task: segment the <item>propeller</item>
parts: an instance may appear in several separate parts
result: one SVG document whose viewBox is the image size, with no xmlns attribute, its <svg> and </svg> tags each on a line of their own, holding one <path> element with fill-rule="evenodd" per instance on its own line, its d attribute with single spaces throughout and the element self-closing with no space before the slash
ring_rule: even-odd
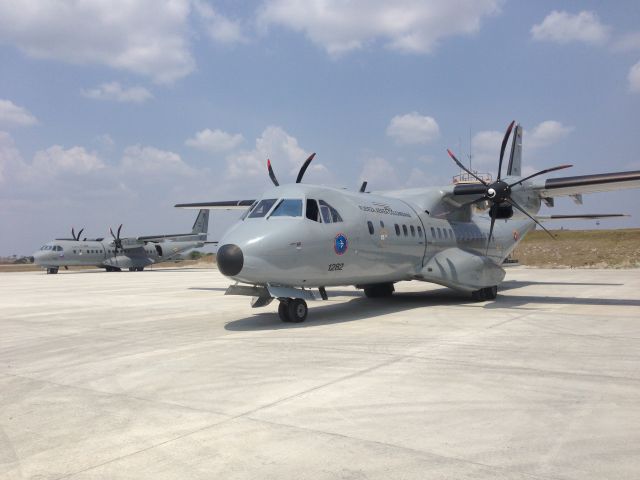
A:
<svg viewBox="0 0 640 480">
<path fill-rule="evenodd" d="M 300 183 L 309 165 L 314 158 L 317 153 L 312 153 L 305 161 L 301 167 L 297 176 L 295 183 Z M 269 176 L 272 181 L 276 187 L 280 185 L 276 177 L 270 161 L 270 159 L 267 160 L 267 165 Z"/>
<path fill-rule="evenodd" d="M 479 181 L 482 185 L 463 185 L 456 187 L 457 193 L 454 189 L 454 194 L 460 195 L 481 194 L 481 197 L 463 205 L 464 206 L 488 201 L 490 205 L 489 213 L 491 220 L 485 255 L 487 255 L 493 233 L 496 218 L 498 218 L 500 213 L 499 209 L 505 205 L 510 207 L 514 207 L 532 220 L 554 239 L 556 238 L 536 219 L 532 216 L 511 197 L 513 187 L 539 175 L 571 167 L 572 165 L 565 164 L 539 171 L 533 174 L 509 184 L 503 180 L 501 171 L 507 143 L 516 121 L 512 121 L 507 128 L 501 146 L 498 169 L 497 180 L 489 184 L 467 168 L 458 160 L 451 150 L 447 150 L 448 154 L 457 166 Z M 513 148 L 511 154 L 513 156 Z"/>
<path fill-rule="evenodd" d="M 71 232 L 72 233 L 72 237 L 75 241 L 79 241 L 81 235 L 84 230 L 84 228 L 80 230 L 77 234 L 76 236 L 74 228 L 73 226 Z"/>
<path fill-rule="evenodd" d="M 117 230 L 117 235 L 113 233 L 111 226 L 109 230 L 111 232 L 110 233 L 114 240 L 115 253 L 117 254 L 118 250 L 122 250 L 122 241 L 120 237 L 121 230 L 123 225 L 121 223 Z"/>
</svg>

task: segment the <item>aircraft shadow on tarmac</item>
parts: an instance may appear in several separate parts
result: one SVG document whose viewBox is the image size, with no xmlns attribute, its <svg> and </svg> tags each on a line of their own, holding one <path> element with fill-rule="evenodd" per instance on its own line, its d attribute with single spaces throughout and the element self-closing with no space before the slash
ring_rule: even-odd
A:
<svg viewBox="0 0 640 480">
<path fill-rule="evenodd" d="M 546 305 L 595 305 L 640 306 L 640 299 L 588 298 L 552 296 L 516 295 L 512 293 L 505 295 L 499 295 L 497 300 L 475 303 L 469 296 L 444 288 L 422 292 L 409 292 L 395 293 L 392 297 L 381 299 L 368 299 L 359 291 L 329 291 L 330 296 L 348 296 L 357 297 L 344 302 L 319 305 L 310 304 L 309 316 L 304 323 L 285 323 L 280 320 L 276 312 L 270 310 L 257 313 L 248 317 L 232 321 L 225 325 L 226 330 L 237 331 L 275 330 L 293 328 L 303 328 L 368 319 L 382 315 L 430 306 L 444 306 L 448 305 L 462 307 L 496 309 L 506 308 L 510 309 L 539 310 L 541 307 L 525 307 L 529 304 Z M 521 281 L 507 281 L 500 286 L 502 291 L 513 290 L 531 285 L 620 286 L 624 284 L 608 283 L 535 282 Z"/>
</svg>

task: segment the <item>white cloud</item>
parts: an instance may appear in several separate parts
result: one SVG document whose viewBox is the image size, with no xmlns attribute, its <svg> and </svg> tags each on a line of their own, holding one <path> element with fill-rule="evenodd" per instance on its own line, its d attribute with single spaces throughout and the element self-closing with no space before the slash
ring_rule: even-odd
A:
<svg viewBox="0 0 640 480">
<path fill-rule="evenodd" d="M 279 126 L 268 126 L 256 141 L 255 149 L 234 154 L 227 157 L 228 173 L 229 178 L 240 178 L 250 176 L 258 176 L 267 178 L 267 170 L 266 163 L 267 159 L 271 159 L 276 174 L 284 183 L 285 179 L 280 178 L 283 172 L 297 171 L 309 154 L 298 145 L 298 141 Z"/>
<path fill-rule="evenodd" d="M 6 132 L 0 131 L 0 184 L 14 177 L 26 167 L 20 154 L 11 136 Z"/>
<path fill-rule="evenodd" d="M 567 12 L 554 10 L 544 19 L 542 23 L 534 25 L 531 29 L 532 38 L 539 41 L 548 41 L 556 43 L 564 44 L 572 42 L 579 42 L 596 45 L 601 45 L 607 42 L 610 28 L 602 24 L 596 14 L 590 11 L 582 11 L 577 14 L 571 14 Z"/>
<path fill-rule="evenodd" d="M 174 175 L 187 176 L 192 176 L 196 174 L 196 171 L 185 163 L 178 154 L 148 146 L 133 145 L 126 148 L 123 155 L 120 165 L 125 172 L 132 172 L 152 177 L 158 177 Z"/>
<path fill-rule="evenodd" d="M 359 177 L 359 182 L 368 181 L 368 189 L 377 190 L 391 189 L 399 186 L 400 184 L 397 174 L 397 169 L 385 159 L 381 157 L 374 157 L 366 160 Z"/>
<path fill-rule="evenodd" d="M 88 98 L 99 100 L 118 101 L 116 102 L 142 103 L 154 97 L 146 88 L 137 86 L 135 87 L 124 88 L 117 82 L 110 82 L 108 83 L 104 83 L 95 88 L 82 91 L 82 95 Z"/>
<path fill-rule="evenodd" d="M 232 150 L 241 144 L 245 140 L 241 134 L 231 134 L 218 129 L 214 130 L 206 129 L 196 133 L 194 137 L 186 140 L 185 144 L 190 147 L 202 150 L 207 152 L 214 153 Z"/>
<path fill-rule="evenodd" d="M 439 127 L 436 121 L 432 117 L 420 115 L 417 111 L 408 114 L 395 116 L 392 119 L 386 130 L 387 135 L 391 137 L 399 144 L 426 144 L 431 142 L 439 137 L 440 133 Z"/>
<path fill-rule="evenodd" d="M 37 118 L 24 108 L 16 105 L 9 100 L 0 99 L 0 125 L 11 127 L 12 126 L 30 126 L 38 123 Z"/>
<path fill-rule="evenodd" d="M 196 66 L 189 49 L 188 35 L 189 0 L 175 0 L 160 2 L 153 0 L 100 0 L 65 2 L 54 0 L 21 0 L 20 2 L 0 1 L 0 42 L 14 45 L 32 57 L 54 59 L 77 64 L 99 64 L 151 77 L 157 82 L 170 83 L 191 73 Z"/>
<path fill-rule="evenodd" d="M 84 147 L 75 146 L 65 150 L 61 145 L 55 145 L 45 150 L 37 151 L 33 160 L 32 166 L 34 173 L 42 175 L 57 175 L 71 173 L 71 174 L 82 175 L 105 167 L 104 163 L 98 158 L 96 154 L 87 152 Z"/>
<path fill-rule="evenodd" d="M 247 40 L 242 31 L 242 28 L 239 22 L 231 20 L 220 14 L 213 9 L 211 5 L 201 0 L 195 0 L 193 3 L 194 9 L 204 23 L 206 31 L 209 36 L 214 42 L 222 44 L 245 43 Z"/>
<path fill-rule="evenodd" d="M 614 52 L 621 52 L 640 51 L 640 32 L 633 32 L 622 36 L 614 42 L 613 47 Z"/>
<path fill-rule="evenodd" d="M 629 86 L 629 90 L 633 93 L 640 93 L 640 61 L 631 67 L 628 76 Z"/>
<path fill-rule="evenodd" d="M 546 147 L 556 143 L 567 136 L 573 129 L 573 127 L 568 127 L 557 121 L 549 120 L 542 122 L 536 126 L 529 132 L 525 131 L 523 135 L 523 147 L 526 147 L 534 149 Z"/>
<path fill-rule="evenodd" d="M 428 0 L 398 0 L 394 2 L 383 0 L 354 0 L 347 2 L 340 0 L 267 0 L 258 14 L 258 23 L 264 26 L 280 25 L 305 33 L 312 42 L 324 48 L 330 55 L 339 55 L 361 48 L 379 39 L 389 48 L 403 52 L 428 53 L 434 50 L 440 40 L 448 36 L 473 34 L 479 30 L 482 19 L 499 11 L 502 0 L 454 0 L 450 1 Z"/>
</svg>

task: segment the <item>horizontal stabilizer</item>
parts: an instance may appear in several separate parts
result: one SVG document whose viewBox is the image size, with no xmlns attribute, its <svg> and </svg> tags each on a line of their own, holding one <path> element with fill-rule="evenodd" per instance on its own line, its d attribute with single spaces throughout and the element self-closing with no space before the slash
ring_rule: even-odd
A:
<svg viewBox="0 0 640 480">
<path fill-rule="evenodd" d="M 230 201 L 200 202 L 201 203 L 184 203 L 175 205 L 176 208 L 199 209 L 206 209 L 211 210 L 215 209 L 226 210 L 245 209 L 251 206 L 256 200 L 232 200 Z"/>
</svg>

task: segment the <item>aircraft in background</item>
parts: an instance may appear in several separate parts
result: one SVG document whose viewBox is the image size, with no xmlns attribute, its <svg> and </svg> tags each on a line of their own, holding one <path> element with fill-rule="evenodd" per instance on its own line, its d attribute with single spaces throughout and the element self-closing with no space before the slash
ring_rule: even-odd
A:
<svg viewBox="0 0 640 480">
<path fill-rule="evenodd" d="M 364 290 L 366 297 L 386 297 L 392 295 L 396 281 L 416 280 L 438 284 L 470 294 L 476 301 L 493 300 L 505 275 L 502 263 L 527 233 L 539 226 L 552 236 L 536 217 L 542 203 L 552 208 L 555 197 L 569 196 L 581 204 L 582 194 L 640 187 L 640 171 L 597 174 L 540 180 L 535 177 L 572 166 L 564 164 L 523 177 L 521 167 L 522 145 L 522 126 L 515 126 L 506 176 L 501 176 L 505 150 L 515 122 L 510 122 L 502 142 L 496 180 L 469 170 L 448 150 L 449 155 L 470 180 L 451 185 L 369 193 L 364 182 L 358 191 L 299 183 L 315 154 L 311 155 L 301 167 L 295 184 L 280 186 L 268 159 L 266 168 L 275 187 L 269 190 L 258 200 L 249 200 L 180 204 L 175 207 L 217 209 L 248 208 L 237 223 L 228 230 L 220 242 L 217 257 L 219 271 L 236 282 L 225 293 L 253 296 L 252 307 L 267 306 L 274 298 L 279 300 L 278 313 L 284 322 L 302 322 L 307 316 L 307 300 L 316 300 L 315 288 L 323 300 L 328 299 L 325 287 L 353 285 Z M 596 218 L 608 215 L 565 215 L 560 218 Z"/>
<path fill-rule="evenodd" d="M 60 267 L 79 266 L 93 266 L 104 268 L 108 271 L 120 271 L 124 268 L 134 271 L 143 271 L 145 267 L 158 263 L 176 259 L 181 254 L 189 250 L 202 247 L 208 243 L 217 243 L 207 241 L 209 210 L 200 210 L 190 233 L 146 236 L 126 238 L 120 238 L 122 224 L 117 230 L 116 235 L 110 227 L 111 240 L 102 238 L 90 239 L 85 238 L 81 239 L 82 229 L 76 234 L 72 227 L 72 239 L 57 239 L 46 244 L 33 254 L 35 263 L 45 268 L 49 274 L 57 274 Z"/>
</svg>

